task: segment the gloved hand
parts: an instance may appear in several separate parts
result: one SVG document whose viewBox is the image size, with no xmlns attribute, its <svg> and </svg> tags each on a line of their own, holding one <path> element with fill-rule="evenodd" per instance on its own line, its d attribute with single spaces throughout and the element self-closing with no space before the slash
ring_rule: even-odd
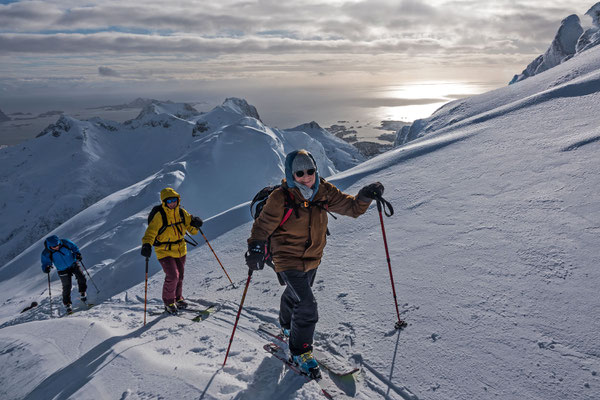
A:
<svg viewBox="0 0 600 400">
<path fill-rule="evenodd" d="M 257 270 L 262 270 L 264 267 L 265 258 L 264 260 L 266 242 L 262 241 L 254 241 L 249 243 L 247 252 L 245 256 L 246 263 L 249 269 L 256 271 Z"/>
<path fill-rule="evenodd" d="M 78 261 L 82 261 L 82 255 L 80 253 L 76 253 L 75 256 Z"/>
<path fill-rule="evenodd" d="M 44 273 L 49 273 L 51 271 L 52 267 L 52 265 L 45 265 L 43 269 Z"/>
<path fill-rule="evenodd" d="M 196 216 L 193 216 L 191 219 L 190 225 L 195 228 L 199 228 L 198 229 L 203 225 L 203 223 L 202 219 Z"/>
<path fill-rule="evenodd" d="M 369 202 L 372 200 L 382 196 L 384 191 L 384 186 L 380 182 L 376 182 L 365 186 L 359 191 L 358 196 L 359 200 Z"/>
<path fill-rule="evenodd" d="M 146 258 L 148 258 L 151 256 L 152 250 L 152 246 L 148 243 L 144 243 L 142 246 L 141 251 L 141 255 Z"/>
</svg>

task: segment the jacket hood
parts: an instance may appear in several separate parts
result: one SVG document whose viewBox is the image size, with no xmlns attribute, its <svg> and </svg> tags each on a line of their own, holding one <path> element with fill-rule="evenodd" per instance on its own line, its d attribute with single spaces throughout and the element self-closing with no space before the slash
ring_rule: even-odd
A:
<svg viewBox="0 0 600 400">
<path fill-rule="evenodd" d="M 173 189 L 169 187 L 168 187 L 160 191 L 161 201 L 161 202 L 165 202 L 163 201 L 168 198 L 175 197 L 178 199 L 178 206 L 180 203 L 181 199 L 179 194 Z"/>
<path fill-rule="evenodd" d="M 285 174 L 287 186 L 290 188 L 296 187 L 296 186 L 292 171 L 292 165 L 293 161 L 297 154 L 301 151 L 306 152 L 314 162 L 315 166 L 318 166 L 314 158 L 311 153 L 306 150 L 297 150 L 290 153 L 286 156 L 285 165 Z M 313 190 L 313 194 L 312 198 L 307 200 L 311 201 L 314 196 L 317 192 L 319 187 L 319 181 L 320 181 L 319 177 L 318 168 L 315 172 L 315 184 Z"/>
<path fill-rule="evenodd" d="M 49 236 L 45 241 L 45 244 L 46 248 L 50 249 L 50 247 L 52 247 L 59 246 L 61 243 L 60 238 L 56 235 L 51 235 L 53 236 Z"/>
</svg>

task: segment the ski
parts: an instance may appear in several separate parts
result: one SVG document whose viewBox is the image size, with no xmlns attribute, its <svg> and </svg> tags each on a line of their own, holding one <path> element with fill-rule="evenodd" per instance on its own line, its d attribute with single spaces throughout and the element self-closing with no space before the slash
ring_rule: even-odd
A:
<svg viewBox="0 0 600 400">
<path fill-rule="evenodd" d="M 324 384 L 322 379 L 314 379 L 309 376 L 300 370 L 298 366 L 290 361 L 287 357 L 285 351 L 281 347 L 274 343 L 270 343 L 263 346 L 265 350 L 276 358 L 283 362 L 288 368 L 298 375 L 304 378 L 306 382 L 315 381 L 319 386 L 323 395 L 328 399 L 333 399 L 333 396 L 328 392 L 325 384 Z"/>
<path fill-rule="evenodd" d="M 77 308 L 71 310 L 73 311 L 69 312 L 66 312 L 63 314 L 59 316 L 59 318 L 72 315 L 80 311 L 84 311 L 89 309 L 93 307 L 95 305 L 92 303 L 83 303 Z"/>
<path fill-rule="evenodd" d="M 200 322 L 208 318 L 212 314 L 220 310 L 221 306 L 218 304 L 214 304 L 204 309 L 192 308 L 180 309 L 178 314 L 174 315 L 168 313 L 164 310 L 152 310 L 147 313 L 152 316 L 161 315 L 174 316 L 195 322 Z"/>
<path fill-rule="evenodd" d="M 340 377 L 344 377 L 352 375 L 360 371 L 360 368 L 351 366 L 344 360 L 340 357 L 318 348 L 313 348 L 313 355 L 318 364 L 332 373 Z M 287 345 L 288 338 L 281 335 L 278 327 L 273 324 L 267 323 L 259 324 L 259 330 L 264 332 L 281 342 Z"/>
</svg>

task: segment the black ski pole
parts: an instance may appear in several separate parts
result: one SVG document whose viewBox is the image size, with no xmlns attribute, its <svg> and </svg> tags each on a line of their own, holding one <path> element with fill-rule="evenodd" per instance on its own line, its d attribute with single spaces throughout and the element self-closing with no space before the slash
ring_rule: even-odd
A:
<svg viewBox="0 0 600 400">
<path fill-rule="evenodd" d="M 247 292 L 252 275 L 253 271 L 254 270 L 250 269 L 249 268 L 247 281 L 245 287 L 241 301 L 239 309 L 237 314 L 229 344 L 224 361 L 223 366 L 224 367 L 226 363 L 231 346 L 234 336 L 238 323 L 243 306 Z"/>
<path fill-rule="evenodd" d="M 207 238 L 203 232 L 199 227 L 198 229 L 203 237 L 211 250 L 225 274 L 235 290 L 236 287 L 229 276 L 223 265 L 216 254 L 209 242 Z"/>
<path fill-rule="evenodd" d="M 149 262 L 149 258 L 147 257 L 146 256 L 145 273 L 145 289 L 144 308 L 144 327 L 146 323 L 146 313 L 147 297 L 148 269 Z"/>
<path fill-rule="evenodd" d="M 48 279 L 49 292 L 50 308 L 50 315 L 51 319 L 53 317 L 52 308 L 52 300 L 51 293 L 50 276 L 50 272 L 47 273 Z"/>
<path fill-rule="evenodd" d="M 391 265 L 386 235 L 383 219 L 382 212 L 382 207 L 385 212 L 386 216 L 391 217 L 394 213 L 392 205 L 380 196 L 376 198 L 377 207 L 380 219 L 384 244 L 389 271 L 396 311 L 398 320 L 395 325 L 395 329 L 401 329 L 408 324 L 400 318 L 399 310 L 398 305 L 397 298 Z M 389 214 L 386 208 L 386 206 L 389 210 Z"/>
<path fill-rule="evenodd" d="M 84 269 L 88 276 L 90 280 L 96 289 L 97 293 L 97 295 L 100 291 L 94 282 L 85 266 L 82 260 L 79 260 Z"/>
</svg>

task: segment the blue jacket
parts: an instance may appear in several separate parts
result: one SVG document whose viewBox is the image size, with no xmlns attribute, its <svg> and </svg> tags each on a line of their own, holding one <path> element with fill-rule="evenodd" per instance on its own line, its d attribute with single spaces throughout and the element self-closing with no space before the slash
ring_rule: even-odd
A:
<svg viewBox="0 0 600 400">
<path fill-rule="evenodd" d="M 78 247 L 71 241 L 67 239 L 60 239 L 54 235 L 46 239 L 44 243 L 45 248 L 41 254 L 41 268 L 45 273 L 45 266 L 54 265 L 58 271 L 62 271 L 72 266 L 76 261 L 76 254 L 80 253 Z M 60 248 L 56 251 L 51 250 L 50 247 L 53 247 L 60 244 Z"/>
</svg>

